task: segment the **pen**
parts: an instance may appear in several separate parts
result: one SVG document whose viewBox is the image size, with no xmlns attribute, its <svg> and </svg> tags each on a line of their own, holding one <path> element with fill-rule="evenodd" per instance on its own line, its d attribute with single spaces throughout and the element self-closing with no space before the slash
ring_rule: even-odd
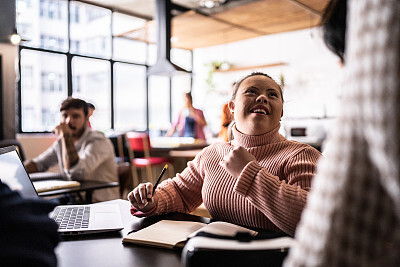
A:
<svg viewBox="0 0 400 267">
<path fill-rule="evenodd" d="M 153 195 L 159 183 L 160 182 L 163 175 L 167 169 L 168 167 L 167 163 L 162 170 L 153 188 L 153 191 L 152 193 Z"/>
</svg>

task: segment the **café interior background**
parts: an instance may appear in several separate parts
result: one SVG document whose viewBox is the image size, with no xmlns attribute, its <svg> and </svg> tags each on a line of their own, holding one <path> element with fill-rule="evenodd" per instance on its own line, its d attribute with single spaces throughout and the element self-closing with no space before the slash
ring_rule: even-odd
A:
<svg viewBox="0 0 400 267">
<path fill-rule="evenodd" d="M 21 50 L 8 44 L 0 43 L 3 66 L 3 119 L 14 112 L 16 117 L 20 116 L 20 130 L 13 124 L 14 120 L 4 119 L 3 126 L 6 138 L 13 130 L 21 136 L 25 134 L 49 132 L 59 119 L 58 106 L 67 95 L 67 57 L 72 55 L 72 95 L 96 104 L 96 111 L 91 120 L 93 128 L 104 131 L 149 130 L 152 137 L 162 135 L 170 126 L 183 104 L 183 93 L 191 89 L 195 107 L 203 110 L 208 123 L 206 131 L 208 139 L 212 142 L 219 130 L 222 105 L 230 99 L 232 83 L 255 70 L 265 72 L 284 84 L 284 96 L 285 100 L 281 131 L 286 137 L 292 138 L 290 128 L 305 128 L 307 135 L 298 138 L 305 142 L 323 141 L 333 120 L 337 114 L 340 100 L 342 68 L 337 57 L 328 51 L 322 40 L 320 27 L 314 27 L 251 38 L 244 40 L 190 50 L 173 48 L 171 52 L 171 61 L 189 70 L 193 74 L 182 74 L 169 77 L 151 76 L 146 80 L 146 68 L 155 64 L 157 57 L 157 44 L 117 37 L 125 32 L 143 27 L 149 20 L 112 11 L 108 9 L 88 4 L 88 1 L 16 0 L 17 29 L 23 40 Z M 19 86 L 21 106 L 16 109 L 19 100 L 10 90 L 15 90 L 15 82 L 20 76 L 21 82 Z M 14 65 L 20 59 L 20 74 L 12 72 L 19 66 L 9 69 L 5 65 Z M 148 87 L 148 114 L 146 110 L 146 87 Z M 111 89 L 110 72 L 113 73 L 113 93 Z M 68 31 L 68 2 L 69 6 L 70 33 Z M 220 37 L 223 41 L 226 37 L 223 32 Z M 218 64 L 220 69 L 211 68 Z"/>
</svg>

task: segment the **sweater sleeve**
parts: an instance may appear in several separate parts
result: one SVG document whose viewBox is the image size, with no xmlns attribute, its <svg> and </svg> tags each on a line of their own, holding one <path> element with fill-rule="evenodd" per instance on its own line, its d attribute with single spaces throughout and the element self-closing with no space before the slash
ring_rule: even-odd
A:
<svg viewBox="0 0 400 267">
<path fill-rule="evenodd" d="M 201 167 L 202 163 L 201 157 L 203 153 L 201 151 L 193 161 L 188 162 L 188 166 L 181 173 L 177 173 L 176 177 L 167 180 L 161 183 L 156 190 L 159 197 L 157 208 L 151 215 L 166 214 L 164 213 L 176 212 L 189 213 L 195 210 L 202 202 L 202 196 L 201 194 L 204 174 Z"/>
<path fill-rule="evenodd" d="M 316 170 L 318 160 L 321 154 L 317 151 L 313 149 L 304 149 L 296 155 L 288 160 L 284 165 L 282 177 L 275 176 L 270 173 L 257 162 L 253 161 L 247 164 L 238 178 L 235 187 L 235 191 L 246 198 L 272 222 L 283 231 L 293 236 L 302 211 L 305 205 L 312 178 Z"/>
</svg>

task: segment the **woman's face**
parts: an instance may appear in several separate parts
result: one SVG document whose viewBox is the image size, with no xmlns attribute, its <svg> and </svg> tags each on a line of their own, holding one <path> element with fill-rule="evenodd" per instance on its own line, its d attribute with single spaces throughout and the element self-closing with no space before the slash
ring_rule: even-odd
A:
<svg viewBox="0 0 400 267">
<path fill-rule="evenodd" d="M 281 92 L 279 86 L 271 79 L 262 75 L 256 75 L 245 79 L 240 85 L 237 91 L 236 98 L 232 101 L 229 102 L 229 107 L 233 113 L 236 124 L 236 128 L 241 132 L 248 135 L 259 135 L 264 134 L 272 130 L 279 125 L 280 120 L 283 114 L 283 104 Z"/>
</svg>

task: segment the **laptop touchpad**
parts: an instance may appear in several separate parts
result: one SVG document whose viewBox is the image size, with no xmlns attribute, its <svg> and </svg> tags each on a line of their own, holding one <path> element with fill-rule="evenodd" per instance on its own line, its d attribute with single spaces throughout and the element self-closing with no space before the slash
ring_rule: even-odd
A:
<svg viewBox="0 0 400 267">
<path fill-rule="evenodd" d="M 95 212 L 94 215 L 94 227 L 99 228 L 108 228 L 113 227 L 118 224 L 117 214 L 114 212 Z"/>
</svg>

